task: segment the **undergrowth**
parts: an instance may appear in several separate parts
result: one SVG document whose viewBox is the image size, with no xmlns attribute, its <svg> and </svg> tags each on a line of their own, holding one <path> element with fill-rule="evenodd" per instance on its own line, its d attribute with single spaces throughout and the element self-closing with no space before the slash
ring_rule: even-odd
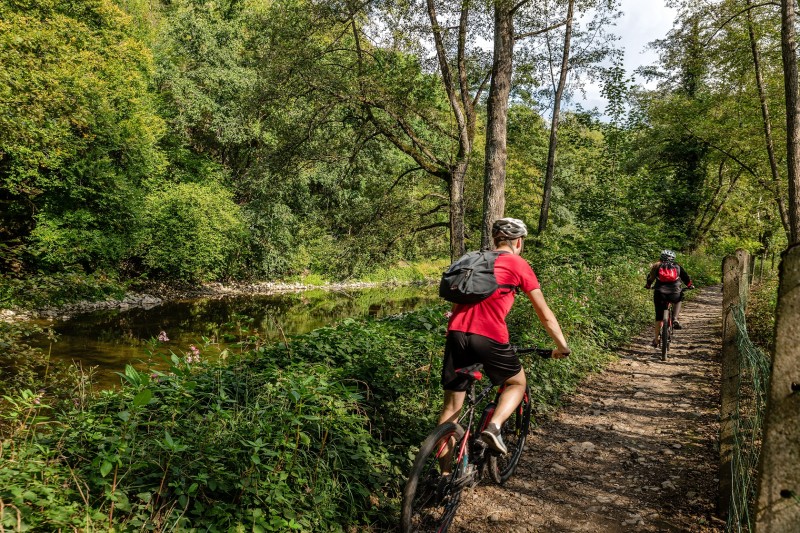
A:
<svg viewBox="0 0 800 533">
<path fill-rule="evenodd" d="M 773 353 L 774 347 L 774 333 L 779 279 L 776 271 L 766 270 L 760 279 L 756 278 L 751 287 L 746 309 L 746 314 L 748 333 L 751 341 L 767 353 Z"/>
</svg>

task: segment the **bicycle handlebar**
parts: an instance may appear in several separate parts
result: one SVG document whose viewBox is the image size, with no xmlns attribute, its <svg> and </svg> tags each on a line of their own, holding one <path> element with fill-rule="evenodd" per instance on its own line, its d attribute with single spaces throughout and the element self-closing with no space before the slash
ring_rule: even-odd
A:
<svg viewBox="0 0 800 533">
<path fill-rule="evenodd" d="M 534 353 L 539 356 L 545 359 L 551 359 L 553 350 L 548 348 L 531 347 L 523 348 L 516 346 L 511 346 L 515 354 L 519 354 Z M 566 353 L 565 356 L 569 356 L 569 353 Z"/>
</svg>

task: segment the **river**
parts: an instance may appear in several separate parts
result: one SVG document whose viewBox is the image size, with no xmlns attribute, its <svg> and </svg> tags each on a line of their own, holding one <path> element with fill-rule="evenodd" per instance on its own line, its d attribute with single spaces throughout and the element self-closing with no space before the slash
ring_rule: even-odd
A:
<svg viewBox="0 0 800 533">
<path fill-rule="evenodd" d="M 150 309 L 133 309 L 84 313 L 65 320 L 39 321 L 40 325 L 50 327 L 57 334 L 54 343 L 43 340 L 37 344 L 55 360 L 78 364 L 86 371 L 91 371 L 98 386 L 108 388 L 117 385 L 120 379 L 116 372 L 122 372 L 128 363 L 140 369 L 163 369 L 167 367 L 165 360 L 173 353 L 181 357 L 193 354 L 196 347 L 202 357 L 217 357 L 225 350 L 241 349 L 234 343 L 256 331 L 261 341 L 274 342 L 321 327 L 334 324 L 346 318 L 383 317 L 408 311 L 437 301 L 436 286 L 426 285 L 335 291 L 318 290 L 270 295 L 232 296 L 168 302 Z"/>
</svg>

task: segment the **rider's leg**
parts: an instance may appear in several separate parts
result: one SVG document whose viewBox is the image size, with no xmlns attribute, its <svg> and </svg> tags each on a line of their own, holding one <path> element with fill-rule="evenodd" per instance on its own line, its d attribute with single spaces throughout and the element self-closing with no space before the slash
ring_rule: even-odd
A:
<svg viewBox="0 0 800 533">
<path fill-rule="evenodd" d="M 654 335 L 651 345 L 655 347 L 658 346 L 663 322 L 663 312 L 666 308 L 666 304 L 657 290 L 654 290 L 653 300 L 655 312 Z"/>
<path fill-rule="evenodd" d="M 676 329 L 682 329 L 682 325 L 678 322 L 678 318 L 682 305 L 682 301 L 676 301 L 673 306 L 673 327 Z"/>
<path fill-rule="evenodd" d="M 438 421 L 438 425 L 447 422 L 455 422 L 460 411 L 463 405 L 466 393 L 465 391 L 454 391 L 444 390 L 444 403 Z"/>
<path fill-rule="evenodd" d="M 501 394 L 490 423 L 495 424 L 499 427 L 505 422 L 520 403 L 524 396 L 526 384 L 526 378 L 523 368 L 517 374 L 506 380 L 504 384 L 505 388 Z"/>
<path fill-rule="evenodd" d="M 496 451 L 503 454 L 507 453 L 507 447 L 503 441 L 500 428 L 520 403 L 524 397 L 526 382 L 525 374 L 522 368 L 518 373 L 507 379 L 504 383 L 504 389 L 499 399 L 491 420 L 484 431 L 481 434 L 481 439 L 490 447 Z"/>
<path fill-rule="evenodd" d="M 462 407 L 466 393 L 465 391 L 455 391 L 445 390 L 443 406 L 438 420 L 438 424 L 449 422 L 455 422 Z M 452 457 L 455 442 L 452 438 L 443 453 L 439 458 L 440 470 L 442 475 L 448 475 L 451 473 Z"/>
</svg>

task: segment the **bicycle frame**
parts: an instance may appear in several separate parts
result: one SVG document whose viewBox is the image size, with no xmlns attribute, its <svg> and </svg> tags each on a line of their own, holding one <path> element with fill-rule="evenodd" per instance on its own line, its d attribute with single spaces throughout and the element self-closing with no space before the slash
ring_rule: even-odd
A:
<svg viewBox="0 0 800 533">
<path fill-rule="evenodd" d="M 475 424 L 476 408 L 489 394 L 493 392 L 495 387 L 490 384 L 483 387 L 476 395 L 476 388 L 477 382 L 473 381 L 470 385 L 462 412 L 456 422 L 464 428 L 464 434 L 458 443 L 459 447 L 457 451 L 456 460 L 458 464 L 462 463 L 464 459 L 469 457 L 470 450 L 467 446 L 473 443 L 479 444 L 483 449 L 483 443 L 475 436 L 480 434 L 485 428 L 494 410 L 494 406 L 487 406 L 479 423 L 480 427 L 475 428 Z M 437 457 L 444 458 L 451 451 L 446 449 L 444 444 L 437 454 Z M 483 457 L 479 457 L 477 461 L 469 461 L 475 463 L 482 464 Z"/>
</svg>

